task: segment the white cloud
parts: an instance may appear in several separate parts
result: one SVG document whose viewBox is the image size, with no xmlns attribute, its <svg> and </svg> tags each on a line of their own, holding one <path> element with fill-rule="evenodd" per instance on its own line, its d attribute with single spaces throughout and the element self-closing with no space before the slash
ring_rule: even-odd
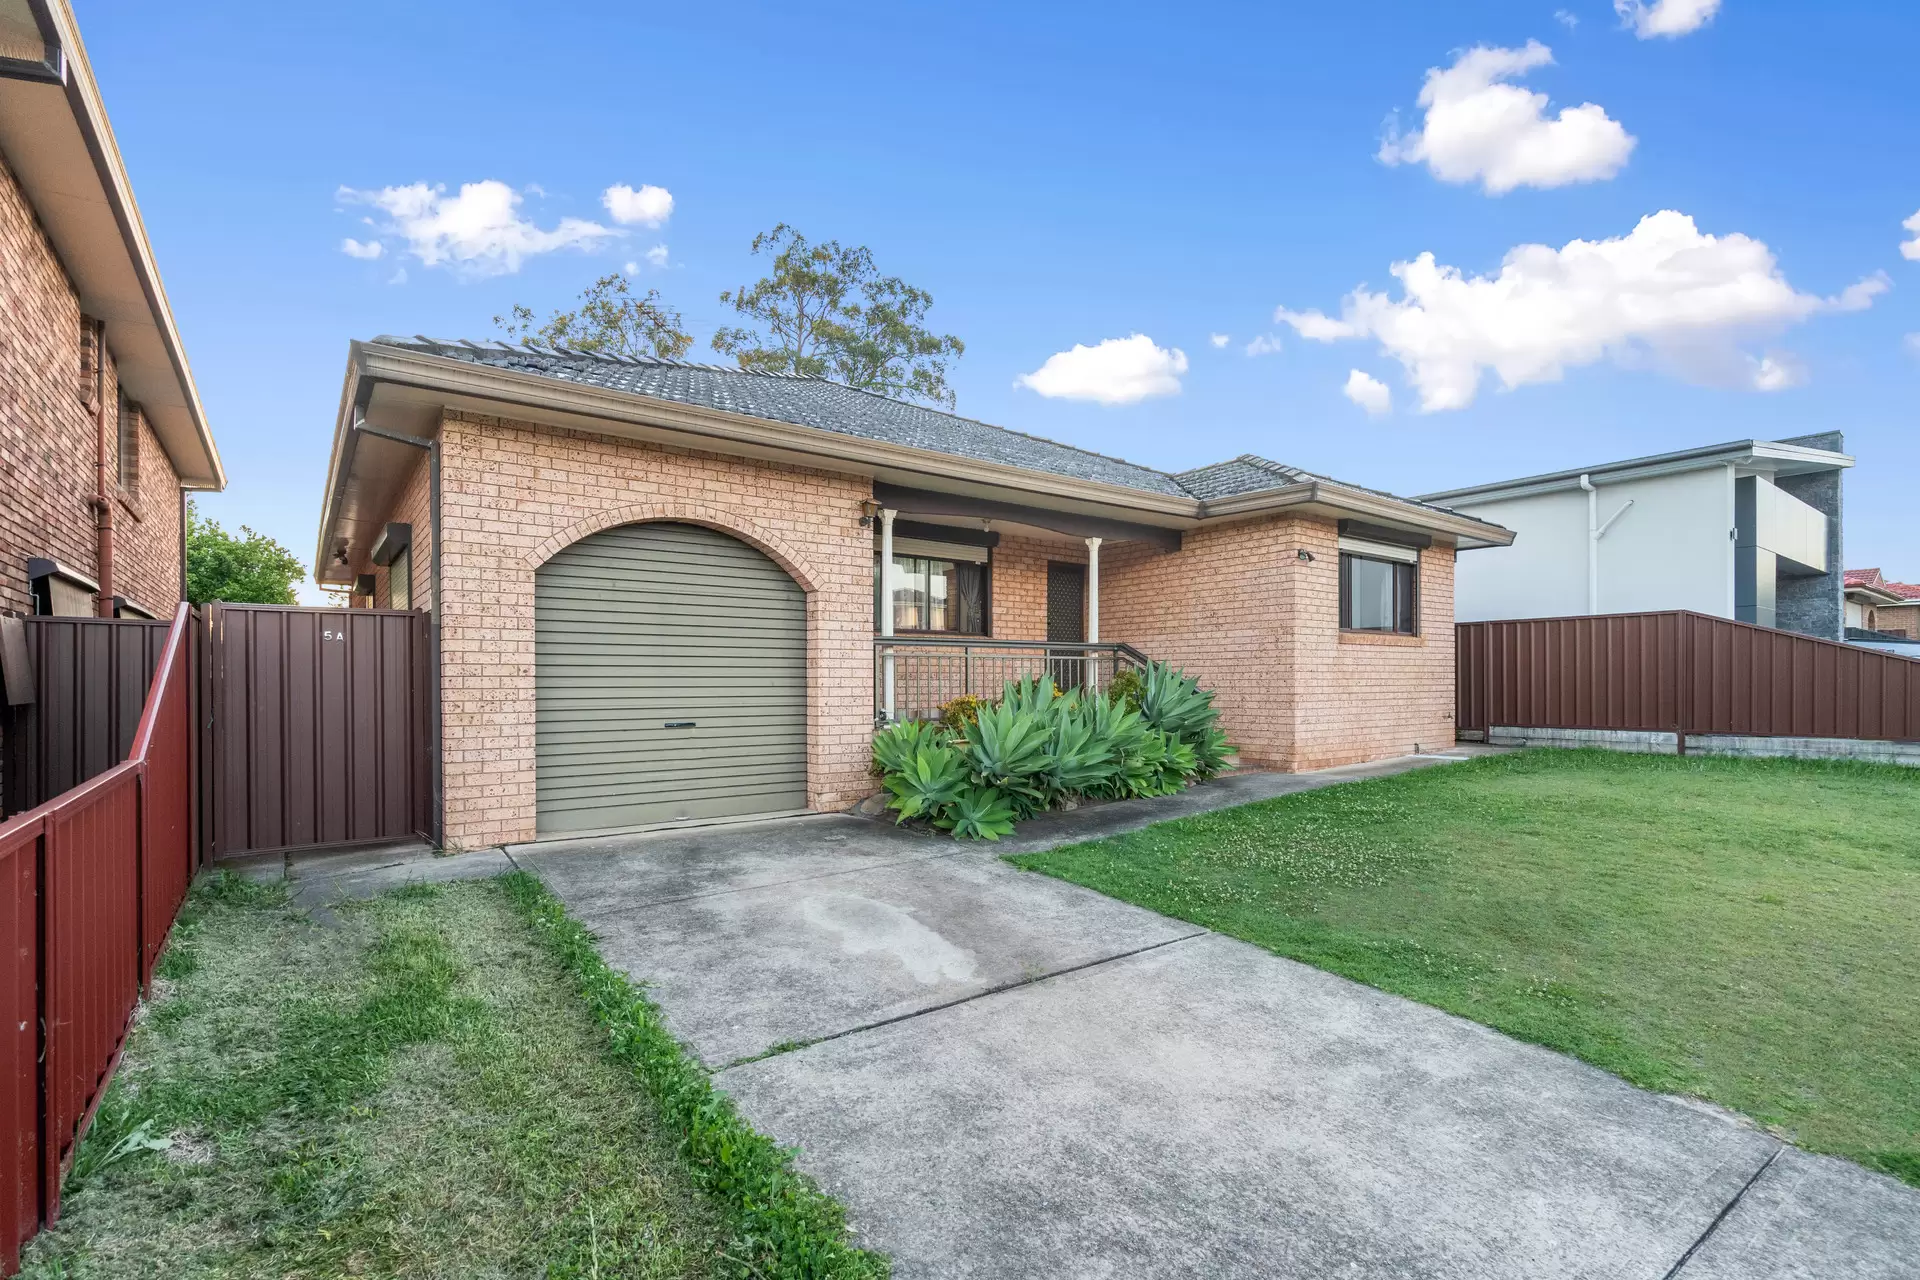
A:
<svg viewBox="0 0 1920 1280">
<path fill-rule="evenodd" d="M 1147 335 L 1137 333 L 1125 338 L 1106 339 L 1093 346 L 1078 345 L 1050 356 L 1038 370 L 1018 377 L 1015 386 L 1023 386 L 1045 397 L 1094 401 L 1110 405 L 1126 404 L 1178 393 L 1181 389 L 1180 377 L 1188 371 L 1188 357 L 1179 348 L 1159 348 Z"/>
<path fill-rule="evenodd" d="M 1565 369 L 1612 359 L 1623 364 L 1656 367 L 1692 380 L 1729 385 L 1785 385 L 1780 379 L 1798 376 L 1778 357 L 1772 370 L 1742 350 L 1742 341 L 1784 329 L 1823 311 L 1858 310 L 1887 287 L 1884 277 L 1869 277 L 1828 300 L 1791 287 L 1765 243 L 1740 234 L 1708 236 L 1684 213 L 1665 211 L 1644 217 L 1627 236 L 1599 241 L 1573 240 L 1560 249 L 1530 243 L 1509 251 L 1496 275 L 1470 276 L 1427 253 L 1389 268 L 1403 289 L 1399 299 L 1360 287 L 1345 299 L 1339 317 L 1280 308 L 1275 315 L 1305 338 L 1323 342 L 1371 337 L 1404 366 L 1426 412 L 1463 408 L 1475 399 L 1483 373 L 1491 370 L 1507 388 L 1559 380 Z"/>
<path fill-rule="evenodd" d="M 1550 49 L 1534 40 L 1519 50 L 1479 46 L 1462 53 L 1451 67 L 1429 69 L 1418 102 L 1425 112 L 1422 130 L 1402 136 L 1390 130 L 1376 157 L 1385 164 L 1425 163 L 1436 178 L 1453 183 L 1480 182 L 1488 194 L 1502 194 L 1522 185 L 1544 188 L 1611 178 L 1626 164 L 1637 140 L 1599 106 L 1590 102 L 1547 116 L 1548 96 L 1506 82 L 1553 61 Z"/>
<path fill-rule="evenodd" d="M 628 276 L 633 276 L 639 274 L 639 264 L 635 261 L 628 261 L 623 265 L 623 270 Z"/>
<path fill-rule="evenodd" d="M 1778 352 L 1767 354 L 1752 362 L 1752 388 L 1762 392 L 1774 392 L 1801 385 L 1807 380 L 1804 365 L 1788 353 Z"/>
<path fill-rule="evenodd" d="M 1900 247 L 1902 256 L 1910 260 L 1920 261 L 1920 212 L 1916 212 L 1913 216 L 1907 219 L 1901 224 L 1904 229 L 1913 233 L 1914 239 L 1903 242 Z"/>
<path fill-rule="evenodd" d="M 1264 334 L 1257 337 L 1245 345 L 1245 354 L 1251 357 L 1277 353 L 1282 350 L 1281 341 L 1276 337 Z"/>
<path fill-rule="evenodd" d="M 1920 331 L 1904 335 L 1903 344 L 1910 355 L 1920 360 Z"/>
<path fill-rule="evenodd" d="M 1645 40 L 1659 37 L 1676 38 L 1697 30 L 1708 23 L 1719 9 L 1721 0 L 1656 0 L 1650 5 L 1643 0 L 1613 0 L 1616 12 L 1639 39 Z"/>
<path fill-rule="evenodd" d="M 1358 369 L 1351 369 L 1348 379 L 1343 388 L 1343 394 L 1371 416 L 1379 417 L 1391 411 L 1391 390 L 1386 384 Z"/>
<path fill-rule="evenodd" d="M 1231 341 L 1230 335 L 1222 333 L 1210 333 L 1208 341 L 1215 349 L 1224 349 Z"/>
<path fill-rule="evenodd" d="M 642 185 L 637 190 L 625 184 L 617 184 L 606 189 L 603 195 L 603 204 L 615 221 L 624 225 L 635 224 L 658 228 L 669 219 L 674 205 L 673 197 L 667 189 L 652 185 Z"/>
<path fill-rule="evenodd" d="M 342 240 L 341 251 L 353 258 L 364 260 L 372 260 L 380 258 L 384 251 L 384 246 L 377 240 L 363 242 L 350 237 Z"/>
<path fill-rule="evenodd" d="M 1575 29 L 1579 24 L 1579 17 L 1566 9 L 1555 10 L 1554 19 L 1570 30 Z"/>
<path fill-rule="evenodd" d="M 664 269 L 669 263 L 669 253 L 667 244 L 661 243 L 653 246 L 645 252 L 645 259 L 652 267 Z"/>
<path fill-rule="evenodd" d="M 396 268 L 394 272 L 389 278 L 387 283 L 391 285 L 399 285 L 407 283 L 408 279 L 408 274 L 404 266 Z"/>
<path fill-rule="evenodd" d="M 422 183 L 364 191 L 343 187 L 336 193 L 342 202 L 370 204 L 388 216 L 383 230 L 407 241 L 407 250 L 427 267 L 449 265 L 470 275 L 496 275 L 517 272 L 525 258 L 565 248 L 590 249 L 621 233 L 596 223 L 573 217 L 562 218 L 552 229 L 543 229 L 518 213 L 522 195 L 500 181 L 490 180 L 462 185 L 457 195 L 448 196 L 443 186 Z"/>
</svg>

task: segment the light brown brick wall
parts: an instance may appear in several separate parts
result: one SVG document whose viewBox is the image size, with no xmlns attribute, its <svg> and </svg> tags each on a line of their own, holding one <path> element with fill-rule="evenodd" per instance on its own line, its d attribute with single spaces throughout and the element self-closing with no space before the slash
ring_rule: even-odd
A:
<svg viewBox="0 0 1920 1280">
<path fill-rule="evenodd" d="M 411 528 L 409 579 L 411 609 L 431 608 L 431 468 L 428 453 L 422 451 L 395 502 L 389 521 L 409 524 Z M 377 580 L 373 608 L 392 608 L 390 566 L 375 566 L 362 550 L 354 573 L 372 572 Z"/>
<path fill-rule="evenodd" d="M 442 423 L 443 744 L 448 842 L 465 848 L 531 839 L 535 833 L 534 595 L 536 567 L 559 549 L 604 528 L 646 519 L 689 521 L 717 528 L 755 544 L 788 569 L 807 592 L 809 647 L 809 804 L 819 810 L 842 808 L 870 792 L 872 540 L 859 523 L 859 502 L 872 496 L 865 479 L 655 446 L 449 411 Z"/>
<path fill-rule="evenodd" d="M 997 639 L 1020 640 L 1042 640 L 1046 639 L 1047 562 L 1087 563 L 1087 551 L 1083 540 L 1053 541 L 1018 535 L 1004 535 L 993 553 L 991 590 L 992 636 Z"/>
<path fill-rule="evenodd" d="M 95 486 L 96 420 L 81 378 L 81 313 L 77 293 L 12 173 L 0 159 L 0 609 L 31 610 L 25 560 L 47 554 L 83 573 L 98 578 L 96 526 L 90 503 Z M 180 597 L 178 487 L 176 475 L 150 428 L 142 428 L 139 485 L 116 510 L 116 590 L 165 616 Z M 118 389 L 111 357 L 115 333 L 110 325 L 106 335 L 106 389 L 110 431 L 115 430 Z"/>
<path fill-rule="evenodd" d="M 1437 546 L 1421 554 L 1421 636 L 1410 638 L 1342 634 L 1338 627 L 1338 527 L 1327 521 L 1292 516 L 1189 531 L 1179 552 L 1165 553 L 1140 543 L 1102 548 L 1102 638 L 1127 643 L 1188 672 L 1216 692 L 1223 725 L 1248 766 L 1301 771 L 1392 755 L 1453 742 L 1452 548 Z"/>
<path fill-rule="evenodd" d="M 1907 606 L 1875 607 L 1870 614 L 1869 622 L 1872 629 L 1903 634 L 1909 638 L 1920 639 L 1920 605 Z"/>
</svg>

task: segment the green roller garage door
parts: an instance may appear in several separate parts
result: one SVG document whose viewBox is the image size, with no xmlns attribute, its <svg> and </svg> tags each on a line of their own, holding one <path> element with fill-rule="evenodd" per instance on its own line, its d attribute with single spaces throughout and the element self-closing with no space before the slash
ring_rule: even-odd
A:
<svg viewBox="0 0 1920 1280">
<path fill-rule="evenodd" d="M 742 541 L 700 526 L 648 522 L 607 530 L 563 549 L 538 570 L 536 586 L 537 826 L 543 835 L 625 828 L 658 823 L 798 810 L 806 805 L 806 608 L 803 590 L 776 563 Z"/>
</svg>

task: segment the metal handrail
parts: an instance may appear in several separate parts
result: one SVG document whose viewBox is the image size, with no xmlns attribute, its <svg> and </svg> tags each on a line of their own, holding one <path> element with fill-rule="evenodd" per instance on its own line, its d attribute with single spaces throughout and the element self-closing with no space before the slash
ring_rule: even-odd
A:
<svg viewBox="0 0 1920 1280">
<path fill-rule="evenodd" d="M 1148 666 L 1147 656 L 1128 644 L 1113 642 L 1072 642 L 921 635 L 874 637 L 875 670 L 874 719 L 881 726 L 902 719 L 932 719 L 942 705 L 961 695 L 996 697 L 1008 681 L 1046 675 L 1062 686 L 1102 688 L 1121 670 Z"/>
<path fill-rule="evenodd" d="M 959 635 L 949 636 L 917 633 L 908 635 L 874 636 L 874 647 L 993 648 L 1026 650 L 1039 649 L 1057 649 L 1078 652 L 1119 652 L 1143 664 L 1149 660 L 1132 646 L 1117 642 L 1069 642 L 1037 640 L 1033 641 L 1009 640 Z"/>
</svg>

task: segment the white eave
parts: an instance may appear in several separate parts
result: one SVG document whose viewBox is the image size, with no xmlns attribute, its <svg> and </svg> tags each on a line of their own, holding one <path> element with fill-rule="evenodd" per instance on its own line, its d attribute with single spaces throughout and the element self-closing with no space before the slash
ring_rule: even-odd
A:
<svg viewBox="0 0 1920 1280">
<path fill-rule="evenodd" d="M 226 479 L 115 139 L 68 0 L 33 0 L 28 6 L 50 47 L 44 75 L 36 78 L 28 65 L 0 75 L 0 151 L 38 217 L 78 295 L 82 311 L 105 322 L 107 343 L 128 396 L 140 403 L 185 488 L 221 489 Z M 22 0 L 3 0 L 9 19 L 23 8 Z"/>
<path fill-rule="evenodd" d="M 1744 470 L 1782 476 L 1851 468 L 1856 461 L 1851 455 L 1782 442 L 1746 440 L 1657 455 L 1420 495 L 1417 500 L 1451 506 L 1474 505 L 1580 488 L 1583 474 L 1596 484 L 1625 482 L 1731 465 Z"/>
</svg>

